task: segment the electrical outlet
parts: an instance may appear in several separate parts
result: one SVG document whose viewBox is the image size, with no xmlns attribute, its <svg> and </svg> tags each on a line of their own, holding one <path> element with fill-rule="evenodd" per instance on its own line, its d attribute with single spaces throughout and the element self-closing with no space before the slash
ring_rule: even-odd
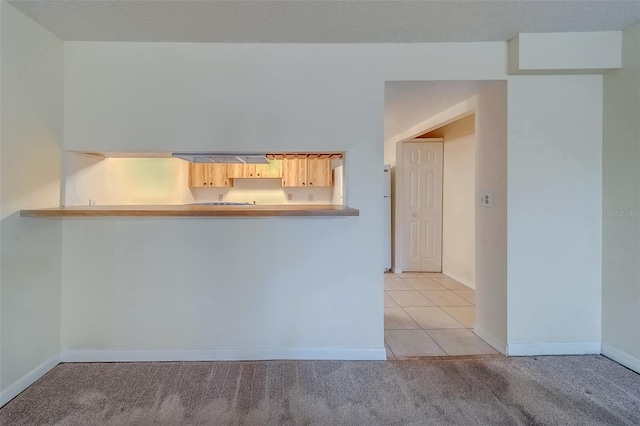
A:
<svg viewBox="0 0 640 426">
<path fill-rule="evenodd" d="M 314 197 L 313 194 L 308 194 L 308 201 L 314 201 Z"/>
<path fill-rule="evenodd" d="M 492 192 L 483 192 L 482 194 L 481 192 L 479 203 L 480 207 L 492 207 L 493 203 L 493 196 Z"/>
<path fill-rule="evenodd" d="M 218 201 L 223 201 L 223 194 L 219 194 L 218 197 Z"/>
<path fill-rule="evenodd" d="M 287 194 L 287 199 L 288 201 L 292 201 L 292 194 L 290 193 Z"/>
</svg>

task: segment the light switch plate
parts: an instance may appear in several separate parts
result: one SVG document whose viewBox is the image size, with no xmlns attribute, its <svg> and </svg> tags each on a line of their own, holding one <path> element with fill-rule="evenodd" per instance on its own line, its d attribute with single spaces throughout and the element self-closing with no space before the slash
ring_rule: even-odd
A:
<svg viewBox="0 0 640 426">
<path fill-rule="evenodd" d="M 493 203 L 493 196 L 492 192 L 483 192 L 482 194 L 481 192 L 479 203 L 480 207 L 492 207 Z"/>
</svg>

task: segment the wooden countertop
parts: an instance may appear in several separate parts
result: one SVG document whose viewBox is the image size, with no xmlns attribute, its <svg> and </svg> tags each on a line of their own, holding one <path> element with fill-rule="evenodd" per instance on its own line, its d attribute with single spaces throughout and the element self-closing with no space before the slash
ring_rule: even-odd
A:
<svg viewBox="0 0 640 426">
<path fill-rule="evenodd" d="M 306 217 L 359 216 L 359 210 L 339 205 L 251 205 L 235 206 L 231 205 L 221 206 L 199 205 L 127 205 L 125 206 L 82 206 L 24 210 L 20 210 L 20 216 L 25 217 L 275 217 L 281 217 L 302 216 Z"/>
</svg>

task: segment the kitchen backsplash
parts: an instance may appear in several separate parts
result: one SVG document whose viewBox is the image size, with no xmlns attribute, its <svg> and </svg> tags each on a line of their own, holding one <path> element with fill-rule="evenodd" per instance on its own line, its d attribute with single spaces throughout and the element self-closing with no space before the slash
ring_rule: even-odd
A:
<svg viewBox="0 0 640 426">
<path fill-rule="evenodd" d="M 234 179 L 234 187 L 226 188 L 196 188 L 191 190 L 194 198 L 194 202 L 217 201 L 246 202 L 262 204 L 331 204 L 331 200 L 332 192 L 330 187 L 310 188 L 283 188 L 281 185 L 281 179 Z"/>
</svg>

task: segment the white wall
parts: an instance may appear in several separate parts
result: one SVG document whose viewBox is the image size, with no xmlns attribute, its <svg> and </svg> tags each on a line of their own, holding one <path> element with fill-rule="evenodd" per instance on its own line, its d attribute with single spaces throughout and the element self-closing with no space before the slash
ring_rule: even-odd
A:
<svg viewBox="0 0 640 426">
<path fill-rule="evenodd" d="M 61 251 L 62 224 L 56 220 L 19 218 L 19 209 L 59 206 L 60 200 L 60 161 L 62 141 L 63 45 L 61 40 L 3 1 L 1 5 L 1 91 L 0 178 L 1 239 L 0 278 L 1 312 L 0 327 L 1 352 L 0 369 L 0 404 L 4 404 L 50 368 L 57 363 L 60 333 Z"/>
<path fill-rule="evenodd" d="M 385 81 L 390 80 L 479 80 L 505 78 L 505 43 L 448 43 L 401 45 L 370 44 L 350 45 L 301 45 L 175 43 L 95 43 L 69 42 L 65 44 L 67 70 L 65 148 L 71 150 L 97 150 L 104 146 L 120 147 L 119 151 L 131 151 L 133 147 L 159 147 L 156 151 L 169 151 L 177 146 L 199 149 L 240 149 L 245 146 L 269 146 L 274 150 L 286 151 L 289 146 L 318 143 L 327 148 L 342 145 L 342 132 L 327 123 L 336 118 L 345 125 L 356 141 L 367 143 L 366 134 L 359 136 L 353 129 L 362 126 L 361 119 L 372 115 L 375 108 L 377 125 L 382 128 L 383 105 L 372 104 L 365 112 L 352 111 L 348 121 L 339 117 L 349 106 L 364 104 L 364 100 L 350 99 L 348 93 L 372 91 L 366 96 L 370 100 L 382 99 Z M 180 55 L 180 59 L 168 64 L 166 70 L 158 69 L 158 61 L 170 51 Z M 82 101 L 91 101 L 98 97 L 104 100 L 90 108 L 82 108 Z M 257 72 L 255 67 L 264 64 L 272 65 L 274 69 Z M 98 82 L 88 77 L 96 73 L 106 79 Z M 135 116 L 125 115 L 119 108 L 137 112 Z M 119 66 L 111 65 L 104 55 L 118 61 Z M 126 92 L 134 81 L 138 83 L 133 92 Z M 289 119 L 295 117 L 300 122 L 293 127 Z M 330 63 L 330 59 L 341 59 L 344 63 Z M 438 61 L 424 57 L 437 54 Z M 297 75 L 302 68 L 308 73 L 304 76 Z M 387 60 L 380 59 L 379 54 L 388 54 Z M 474 69 L 469 69 L 467 61 L 473 61 Z M 117 82 L 128 83 L 122 87 L 115 86 Z M 107 117 L 118 120 L 109 124 Z M 304 133 L 295 133 L 302 127 Z"/>
<path fill-rule="evenodd" d="M 623 69 L 604 74 L 604 132 L 603 167 L 603 297 L 602 306 L 603 312 L 602 351 L 608 356 L 635 370 L 640 372 L 640 265 L 638 261 L 640 257 L 640 179 L 640 23 L 626 30 L 623 36 Z"/>
<path fill-rule="evenodd" d="M 476 107 L 476 101 L 475 96 L 470 96 L 469 98 L 442 111 L 432 116 L 430 116 L 409 128 L 385 140 L 384 145 L 384 151 L 385 163 L 394 166 L 396 163 L 396 151 L 397 143 L 421 136 L 426 133 L 439 128 L 473 113 Z M 479 91 L 481 86 L 489 82 L 477 82 L 477 90 Z"/>
<path fill-rule="evenodd" d="M 448 80 L 444 81 L 393 81 L 385 83 L 385 142 L 402 135 L 404 139 L 416 137 L 416 134 L 404 135 L 407 130 L 419 125 L 427 119 L 431 118 L 475 96 L 486 85 L 491 84 L 491 81 L 473 81 Z M 425 134 L 425 129 L 420 131 Z M 387 153 L 385 149 L 385 159 Z"/>
<path fill-rule="evenodd" d="M 508 339 L 510 354 L 549 353 L 599 353 L 601 332 L 602 198 L 602 76 L 514 76 L 509 78 L 508 97 Z"/>
<path fill-rule="evenodd" d="M 621 51 L 622 31 L 601 31 L 596 32 L 529 33 L 521 33 L 509 41 L 509 72 L 515 74 L 519 73 L 532 74 L 584 74 L 588 73 L 597 74 L 609 69 L 621 68 Z"/>
<path fill-rule="evenodd" d="M 482 192 L 489 191 L 493 193 L 493 207 L 476 207 L 475 230 L 476 312 L 475 332 L 486 341 L 502 352 L 506 352 L 507 340 L 507 326 L 512 326 L 507 321 L 507 222 L 520 223 L 519 216 L 508 216 L 507 207 L 507 150 L 508 146 L 507 133 L 507 81 L 491 82 L 476 97 L 475 122 L 476 145 L 475 158 L 475 173 L 476 202 Z M 538 294 L 537 302 L 541 305 L 549 306 L 544 294 Z M 579 296 L 575 303 L 582 303 Z"/>
<path fill-rule="evenodd" d="M 402 45 L 222 45 L 175 43 L 70 43 L 65 44 L 65 149 L 94 151 L 255 150 L 268 145 L 272 150 L 347 150 L 347 181 L 350 205 L 361 210 L 359 218 L 331 219 L 93 219 L 64 221 L 62 343 L 67 359 L 153 357 L 159 354 L 129 350 L 161 350 L 169 358 L 185 357 L 184 348 L 202 350 L 200 357 L 379 357 L 384 356 L 383 344 L 381 259 L 382 239 L 383 90 L 385 81 L 461 79 L 507 80 L 505 43 L 458 43 Z M 601 76 L 522 77 L 509 77 L 509 270 L 509 342 L 522 352 L 573 351 L 572 344 L 599 341 L 599 324 L 600 218 Z M 480 292 L 481 270 L 477 268 L 476 283 Z"/>
<path fill-rule="evenodd" d="M 428 137 L 444 137 L 443 190 L 442 260 L 442 272 L 472 288 L 475 288 L 475 207 L 476 203 L 475 186 L 475 115 L 474 113 L 429 133 Z"/>
<path fill-rule="evenodd" d="M 73 43 L 65 43 L 65 149 L 85 151 L 260 150 L 347 151 L 346 178 L 350 206 L 361 209 L 359 218 L 327 219 L 164 219 L 64 220 L 62 342 L 65 357 L 128 357 L 132 352 L 102 352 L 106 350 L 163 350 L 175 359 L 186 349 L 200 349 L 198 357 L 285 357 L 384 358 L 382 285 L 382 191 L 384 82 L 388 80 L 503 78 L 506 66 L 505 43 L 410 45 L 225 45 L 175 43 Z"/>
</svg>

